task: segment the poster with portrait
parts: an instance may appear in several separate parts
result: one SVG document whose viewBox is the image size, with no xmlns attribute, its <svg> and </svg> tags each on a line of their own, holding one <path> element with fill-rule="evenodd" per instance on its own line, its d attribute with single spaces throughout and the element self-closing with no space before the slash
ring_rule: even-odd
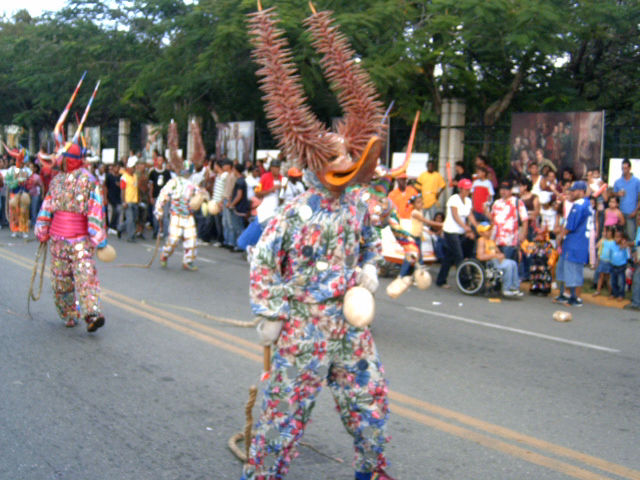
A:
<svg viewBox="0 0 640 480">
<path fill-rule="evenodd" d="M 560 171 L 566 168 L 571 169 L 577 178 L 585 178 L 588 169 L 601 168 L 602 164 L 604 125 L 604 111 L 598 112 L 560 112 L 538 113 L 516 113 L 512 115 L 510 143 L 511 151 L 511 169 L 521 172 L 525 172 L 529 163 L 534 160 L 539 164 L 551 163 Z"/>
<path fill-rule="evenodd" d="M 85 127 L 84 130 L 85 139 L 87 143 L 87 149 L 89 150 L 88 157 L 89 161 L 99 161 L 101 157 L 101 130 L 99 126 L 95 127 Z"/>
<path fill-rule="evenodd" d="M 237 161 L 242 164 L 252 163 L 254 156 L 255 121 L 244 121 L 242 122 L 235 122 L 217 123 L 216 153 L 219 159 L 223 154 L 228 160 Z"/>
<path fill-rule="evenodd" d="M 162 133 L 162 128 L 160 125 L 146 124 L 141 125 L 141 143 L 143 147 L 141 152 L 142 160 L 150 164 L 152 163 L 153 155 L 154 150 L 162 154 L 164 147 Z"/>
</svg>

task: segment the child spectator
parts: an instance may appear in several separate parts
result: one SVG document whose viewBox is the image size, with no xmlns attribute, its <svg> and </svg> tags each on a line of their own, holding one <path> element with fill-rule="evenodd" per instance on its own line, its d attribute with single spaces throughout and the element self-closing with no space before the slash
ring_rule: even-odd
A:
<svg viewBox="0 0 640 480">
<path fill-rule="evenodd" d="M 604 227 L 613 226 L 624 226 L 625 222 L 625 219 L 623 214 L 619 208 L 619 200 L 616 196 L 611 196 L 608 202 L 608 206 L 605 210 L 604 217 Z"/>
<path fill-rule="evenodd" d="M 488 221 L 488 216 L 491 203 L 495 194 L 492 183 L 488 178 L 488 171 L 486 167 L 478 167 L 476 171 L 476 175 L 472 185 L 472 196 L 473 214 L 478 222 Z"/>
<path fill-rule="evenodd" d="M 603 248 L 602 258 L 611 263 L 611 286 L 612 294 L 610 297 L 621 301 L 624 299 L 625 287 L 625 272 L 627 263 L 630 258 L 629 250 L 627 246 L 625 233 L 622 227 L 616 227 L 614 235 L 614 243 L 607 244 L 608 248 Z"/>
<path fill-rule="evenodd" d="M 595 273 L 596 290 L 593 295 L 596 296 L 601 294 L 601 290 L 605 280 L 608 280 L 611 272 L 611 262 L 603 257 L 603 253 L 609 251 L 611 247 L 615 242 L 614 237 L 614 232 L 615 228 L 610 226 L 611 227 L 605 227 L 604 235 L 598 242 L 597 248 L 598 254 L 598 264 Z M 609 287 L 610 293 L 612 289 Z"/>
</svg>

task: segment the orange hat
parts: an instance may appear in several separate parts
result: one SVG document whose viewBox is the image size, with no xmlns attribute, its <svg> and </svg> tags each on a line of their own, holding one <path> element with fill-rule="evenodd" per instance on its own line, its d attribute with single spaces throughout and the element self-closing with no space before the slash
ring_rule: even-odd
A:
<svg viewBox="0 0 640 480">
<path fill-rule="evenodd" d="M 406 178 L 404 179 L 408 178 L 407 174 L 406 173 L 402 173 L 400 174 L 395 178 Z"/>
<path fill-rule="evenodd" d="M 302 173 L 298 168 L 294 167 L 290 167 L 287 172 L 287 176 L 294 177 L 301 177 L 302 175 Z"/>
</svg>

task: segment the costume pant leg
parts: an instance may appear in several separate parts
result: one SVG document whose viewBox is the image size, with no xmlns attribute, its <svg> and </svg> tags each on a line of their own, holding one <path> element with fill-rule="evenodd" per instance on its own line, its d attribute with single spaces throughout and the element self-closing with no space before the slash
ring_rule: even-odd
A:
<svg viewBox="0 0 640 480">
<path fill-rule="evenodd" d="M 183 258 L 183 263 L 190 263 L 194 261 L 197 253 L 197 233 L 195 221 L 193 216 L 189 215 L 181 218 L 183 241 L 183 247 L 184 251 Z"/>
<path fill-rule="evenodd" d="M 292 456 L 297 456 L 295 446 L 301 438 L 315 403 L 315 399 L 321 388 L 322 381 L 326 378 L 329 371 L 329 357 L 326 350 L 327 345 L 326 334 L 317 326 L 309 322 L 307 305 L 302 305 L 296 310 L 303 315 L 296 318 L 292 317 L 285 325 L 276 346 L 273 350 L 270 378 L 263 394 L 262 412 L 256 427 L 256 434 L 252 440 L 249 461 L 245 466 L 243 480 L 262 480 L 281 479 L 288 471 Z"/>
<path fill-rule="evenodd" d="M 96 267 L 94 253 L 94 248 L 88 239 L 73 244 L 72 253 L 72 261 L 71 265 L 73 274 L 73 279 L 76 296 L 76 301 L 82 317 L 86 319 L 88 315 L 102 316 L 99 298 L 99 284 Z"/>
<path fill-rule="evenodd" d="M 76 321 L 78 316 L 75 298 L 75 291 L 73 278 L 72 257 L 73 253 L 71 245 L 61 240 L 56 240 L 50 239 L 49 246 L 51 257 L 51 282 L 54 295 L 54 302 L 60 318 L 65 322 L 72 319 Z"/>
<path fill-rule="evenodd" d="M 169 234 L 167 238 L 167 241 L 163 249 L 162 257 L 166 259 L 171 256 L 181 235 L 180 217 L 176 215 L 171 215 L 170 219 L 169 230 Z"/>
<path fill-rule="evenodd" d="M 13 232 L 19 232 L 19 201 L 18 203 L 19 198 L 14 198 L 20 194 L 10 193 L 9 198 L 9 216 L 10 230 Z"/>
<path fill-rule="evenodd" d="M 346 335 L 347 343 L 342 339 L 330 340 L 329 351 L 332 361 L 328 384 L 333 394 L 340 417 L 348 433 L 353 437 L 355 454 L 354 466 L 357 472 L 371 472 L 378 467 L 383 468 L 387 465 L 384 448 L 389 439 L 385 432 L 389 413 L 387 394 L 388 390 L 371 333 L 368 328 L 360 329 L 348 326 L 348 331 Z"/>
</svg>

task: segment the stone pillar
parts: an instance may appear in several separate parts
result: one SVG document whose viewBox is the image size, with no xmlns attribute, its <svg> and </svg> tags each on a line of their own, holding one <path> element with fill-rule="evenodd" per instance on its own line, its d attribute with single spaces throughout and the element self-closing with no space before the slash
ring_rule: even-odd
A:
<svg viewBox="0 0 640 480">
<path fill-rule="evenodd" d="M 463 160 L 464 146 L 464 131 L 466 107 L 459 99 L 452 99 L 450 104 L 449 129 L 449 137 L 448 158 L 453 172 L 455 162 Z"/>
<path fill-rule="evenodd" d="M 39 149 L 39 145 L 36 145 L 36 140 L 35 131 L 33 127 L 29 125 L 28 132 L 28 151 L 29 151 L 31 155 L 35 156 L 35 154 Z"/>
<path fill-rule="evenodd" d="M 186 160 L 191 161 L 193 156 L 194 147 L 194 143 L 192 134 L 193 122 L 197 122 L 200 123 L 200 118 L 195 116 L 190 116 L 188 122 L 187 148 L 187 155 Z"/>
<path fill-rule="evenodd" d="M 118 146 L 116 162 L 120 160 L 123 157 L 128 158 L 130 151 L 130 120 L 126 119 L 119 119 L 118 128 Z"/>
<path fill-rule="evenodd" d="M 448 160 L 449 138 L 449 128 L 451 103 L 449 99 L 443 99 L 441 110 L 440 137 L 439 149 L 438 168 L 440 173 L 447 181 L 446 170 L 446 163 Z M 444 193 L 449 193 L 448 190 Z M 446 195 L 441 196 L 446 198 Z"/>
</svg>

